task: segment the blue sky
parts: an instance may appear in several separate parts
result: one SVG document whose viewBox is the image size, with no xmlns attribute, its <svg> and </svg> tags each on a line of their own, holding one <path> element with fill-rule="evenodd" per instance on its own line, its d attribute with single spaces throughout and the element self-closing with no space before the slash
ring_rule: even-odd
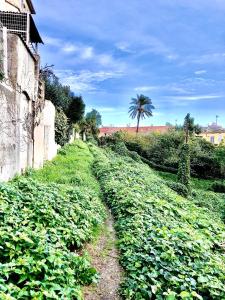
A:
<svg viewBox="0 0 225 300">
<path fill-rule="evenodd" d="M 219 122 L 225 127 L 225 0 L 219 0 L 111 0 L 47 0 L 33 0 L 37 13 L 35 19 L 45 44 L 40 49 L 42 57 L 42 65 L 49 64 L 54 64 L 56 73 L 64 84 L 68 84 L 76 94 L 83 94 L 88 110 L 95 108 L 103 115 L 103 125 L 117 125 L 136 124 L 128 115 L 129 104 L 131 98 L 140 93 L 149 96 L 156 108 L 153 117 L 142 122 L 142 125 L 163 125 L 167 122 L 175 123 L 176 119 L 180 124 L 186 113 L 190 112 L 199 124 L 205 125 L 216 120 L 216 115 L 220 115 Z"/>
</svg>

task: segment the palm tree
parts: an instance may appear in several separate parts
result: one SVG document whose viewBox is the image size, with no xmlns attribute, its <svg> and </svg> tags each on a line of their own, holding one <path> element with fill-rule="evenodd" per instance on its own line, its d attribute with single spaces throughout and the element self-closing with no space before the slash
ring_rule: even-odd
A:
<svg viewBox="0 0 225 300">
<path fill-rule="evenodd" d="M 137 95 L 137 98 L 132 98 L 131 105 L 129 109 L 129 111 L 130 117 L 134 119 L 137 118 L 137 127 L 136 131 L 138 134 L 139 129 L 140 119 L 144 119 L 144 118 L 152 116 L 152 110 L 156 108 L 152 105 L 152 101 L 149 97 L 142 95 Z"/>
</svg>

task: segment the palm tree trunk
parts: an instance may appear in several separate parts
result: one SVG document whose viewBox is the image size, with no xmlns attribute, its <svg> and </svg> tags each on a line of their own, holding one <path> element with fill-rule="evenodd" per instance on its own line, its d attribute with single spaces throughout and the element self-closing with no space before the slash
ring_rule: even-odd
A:
<svg viewBox="0 0 225 300">
<path fill-rule="evenodd" d="M 141 115 L 139 111 L 137 119 L 137 126 L 136 133 L 138 133 L 139 129 L 140 117 Z"/>
</svg>

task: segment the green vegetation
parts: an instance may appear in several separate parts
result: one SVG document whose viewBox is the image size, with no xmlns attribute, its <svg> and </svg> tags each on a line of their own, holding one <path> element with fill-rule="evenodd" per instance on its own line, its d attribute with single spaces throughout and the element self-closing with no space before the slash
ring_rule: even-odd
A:
<svg viewBox="0 0 225 300">
<path fill-rule="evenodd" d="M 170 188 L 180 195 L 184 197 L 188 197 L 190 193 L 190 189 L 188 189 L 185 185 L 178 182 L 164 181 L 165 184 Z"/>
<path fill-rule="evenodd" d="M 199 125 L 195 125 L 193 116 L 192 118 L 189 112 L 185 117 L 183 127 L 182 125 L 181 130 L 183 130 L 185 134 L 185 142 L 188 143 L 189 141 L 190 136 L 193 136 L 194 133 L 198 133 L 197 134 L 201 133 L 201 127 Z"/>
<path fill-rule="evenodd" d="M 225 183 L 217 182 L 216 182 L 212 184 L 212 187 L 211 187 L 214 192 L 223 193 L 225 193 Z"/>
<path fill-rule="evenodd" d="M 175 173 L 177 173 L 178 169 L 179 161 L 181 150 L 185 137 L 184 131 L 178 131 L 171 129 L 168 133 L 162 134 L 136 135 L 121 133 L 114 135 L 110 137 L 106 137 L 104 142 L 104 136 L 101 140 L 101 144 L 108 143 L 109 141 L 116 142 L 120 141 L 124 142 L 128 149 L 136 152 L 153 168 L 160 171 L 165 171 Z M 194 177 L 209 179 L 225 179 L 225 145 L 222 144 L 217 147 L 208 142 L 203 139 L 191 135 L 189 141 L 190 152 L 191 174 Z"/>
<path fill-rule="evenodd" d="M 171 190 L 146 165 L 136 162 L 128 157 L 121 157 L 107 150 L 104 154 L 96 148 L 92 148 L 96 159 L 94 166 L 96 175 L 99 180 L 107 202 L 111 208 L 116 220 L 115 227 L 118 234 L 118 243 L 121 254 L 121 263 L 125 271 L 125 277 L 122 287 L 122 294 L 124 299 L 165 299 L 169 300 L 178 299 L 225 299 L 225 278 L 224 235 L 225 225 L 211 209 L 194 204 L 192 199 L 183 198 Z M 198 196 L 194 195 L 197 203 Z"/>
<path fill-rule="evenodd" d="M 101 115 L 97 110 L 93 109 L 91 110 L 93 111 L 88 112 L 86 115 L 86 119 L 89 120 L 95 120 L 96 126 L 97 127 L 101 126 L 102 124 L 102 119 Z"/>
<path fill-rule="evenodd" d="M 58 108 L 56 111 L 55 124 L 55 141 L 58 145 L 63 146 L 68 142 L 70 133 L 70 128 L 67 117 L 61 108 Z"/>
<path fill-rule="evenodd" d="M 45 82 L 45 98 L 51 101 L 55 106 L 57 110 L 55 124 L 56 142 L 62 146 L 69 142 L 73 127 L 75 123 L 77 123 L 83 119 L 85 111 L 85 104 L 83 100 L 82 96 L 76 96 L 71 90 L 69 86 L 65 86 L 61 84 L 58 77 L 54 73 L 52 66 L 45 66 L 40 72 L 42 77 Z"/>
<path fill-rule="evenodd" d="M 1 234 L 0 243 L 1 252 L 0 257 L 0 299 L 9 300 L 19 299 L 23 300 L 30 299 L 40 300 L 49 299 L 83 299 L 81 289 L 83 285 L 87 285 L 97 280 L 97 273 L 91 266 L 86 256 L 81 256 L 78 251 L 93 235 L 93 230 L 104 221 L 104 208 L 100 201 L 98 184 L 91 172 L 93 158 L 86 145 L 78 141 L 75 145 L 67 146 L 61 150 L 57 158 L 48 164 L 40 171 L 31 172 L 24 178 L 20 177 L 7 184 L 0 184 L 0 217 L 1 223 L 0 230 Z"/>
<path fill-rule="evenodd" d="M 207 190 L 211 190 L 213 182 L 218 183 L 222 182 L 220 181 L 215 181 L 211 179 L 203 179 L 192 177 L 190 182 L 192 190 L 193 189 L 199 189 L 207 191 Z M 156 174 L 165 180 L 175 182 L 177 181 L 177 176 L 176 174 L 168 173 L 170 172 L 155 171 Z M 222 183 L 223 181 L 225 185 L 225 183 L 223 180 Z"/>
<path fill-rule="evenodd" d="M 186 186 L 186 187 L 190 192 L 190 153 L 189 144 L 185 143 L 181 148 L 179 165 L 177 178 L 179 183 L 180 183 Z"/>
<path fill-rule="evenodd" d="M 91 169 L 93 161 L 93 156 L 90 152 L 87 144 L 84 143 L 78 140 L 72 145 L 67 145 L 63 148 L 59 150 L 59 154 L 56 159 L 50 162 L 46 163 L 45 167 L 37 171 L 33 172 L 32 177 L 34 179 L 43 182 L 48 183 L 50 182 L 59 184 L 72 185 L 84 186 L 99 193 L 99 186 L 97 181 L 92 174 Z"/>
</svg>

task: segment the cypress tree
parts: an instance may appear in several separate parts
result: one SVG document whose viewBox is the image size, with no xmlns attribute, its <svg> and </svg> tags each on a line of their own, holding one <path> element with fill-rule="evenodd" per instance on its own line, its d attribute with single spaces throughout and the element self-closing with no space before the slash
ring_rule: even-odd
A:
<svg viewBox="0 0 225 300">
<path fill-rule="evenodd" d="M 179 166 L 178 171 L 178 182 L 179 182 L 184 185 L 188 188 L 189 192 L 191 192 L 190 183 L 190 151 L 189 144 L 185 143 L 182 147 L 181 149 Z"/>
</svg>

